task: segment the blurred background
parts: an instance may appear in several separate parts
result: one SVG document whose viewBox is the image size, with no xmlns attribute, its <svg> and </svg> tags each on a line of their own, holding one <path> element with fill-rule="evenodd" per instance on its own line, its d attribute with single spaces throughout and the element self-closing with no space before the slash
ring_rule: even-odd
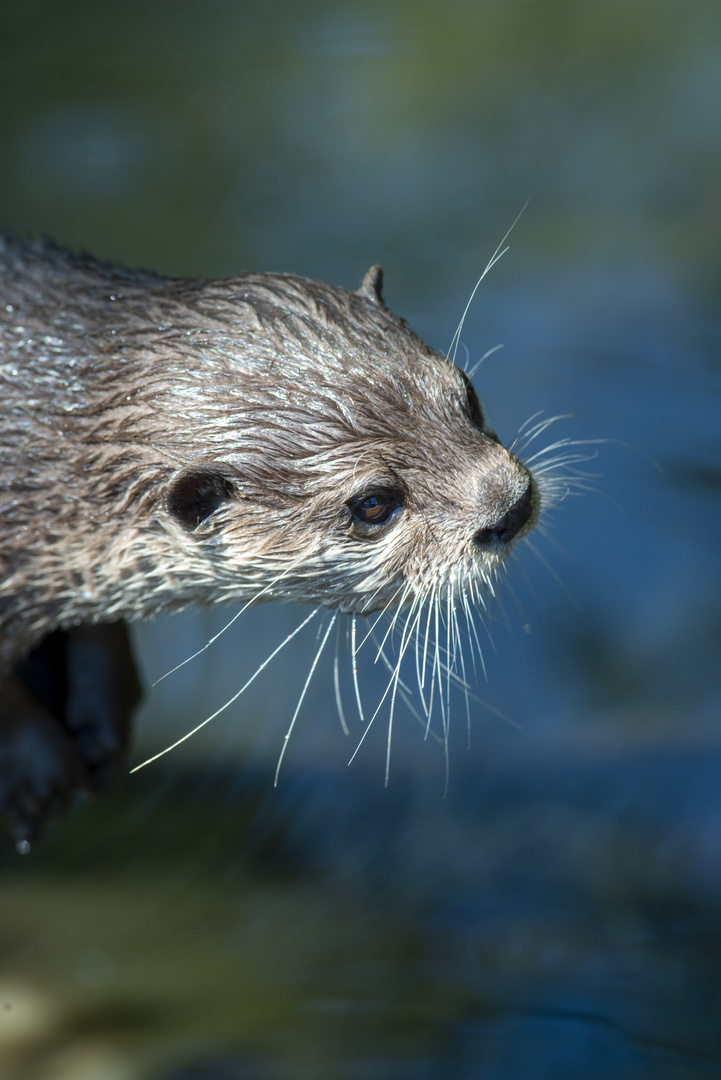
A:
<svg viewBox="0 0 721 1080">
<path fill-rule="evenodd" d="M 400 704 L 395 718 L 389 787 L 384 786 L 387 714 L 381 713 L 349 768 L 363 729 L 355 710 L 345 629 L 338 639 L 340 686 L 350 737 L 338 723 L 331 644 L 309 687 L 275 787 L 277 757 L 319 642 L 311 624 L 231 708 L 180 749 L 120 783 L 108 799 L 80 809 L 24 858 L 5 840 L 0 857 L 0 1080 L 326 1080 L 551 1080 L 721 1077 L 721 7 L 712 0 L 363 0 L 205 0 L 5 2 L 0 13 L 0 222 L 112 261 L 187 276 L 225 276 L 248 269 L 294 271 L 354 289 L 372 262 L 385 266 L 387 303 L 438 350 L 447 350 L 477 278 L 524 205 L 507 252 L 481 285 L 464 325 L 461 354 L 470 366 L 499 344 L 474 377 L 491 419 L 506 443 L 532 414 L 564 415 L 547 436 L 591 441 L 590 493 L 557 506 L 548 533 L 516 553 L 488 621 L 486 656 L 468 726 L 462 700 L 453 709 L 447 793 L 443 749 Z M 134 762 L 179 737 L 230 698 L 306 612 L 272 605 L 245 612 L 206 652 L 151 690 L 149 684 L 206 643 L 235 612 L 198 612 L 136 629 L 136 648 L 149 689 L 140 715 Z M 388 677 L 366 656 L 360 673 L 365 701 L 377 701 Z"/>
</svg>

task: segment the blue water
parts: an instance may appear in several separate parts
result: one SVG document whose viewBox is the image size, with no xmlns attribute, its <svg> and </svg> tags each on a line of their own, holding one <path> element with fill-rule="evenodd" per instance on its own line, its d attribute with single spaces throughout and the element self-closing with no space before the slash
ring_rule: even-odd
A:
<svg viewBox="0 0 721 1080">
<path fill-rule="evenodd" d="M 468 727 L 463 697 L 454 703 L 447 788 L 443 750 L 402 707 L 395 715 L 389 787 L 384 786 L 387 715 L 382 714 L 348 769 L 360 735 L 344 632 L 338 644 L 348 739 L 338 723 L 331 655 L 318 666 L 274 788 L 275 763 L 318 642 L 314 626 L 225 714 L 177 752 L 123 782 L 112 797 L 80 811 L 23 860 L 6 845 L 0 896 L 0 1052 L 0 1080 L 229 1080 L 286 1077 L 415 1080 L 674 1080 L 721 1075 L 721 275 L 721 8 L 711 2 L 449 3 L 141 3 L 36 2 L 0 16 L 0 219 L 19 231 L 42 233 L 113 260 L 179 274 L 224 275 L 250 268 L 298 271 L 353 288 L 371 263 L 384 263 L 387 301 L 436 348 L 447 349 L 476 280 L 522 207 L 508 250 L 480 287 L 461 336 L 469 367 L 498 344 L 474 379 L 498 432 L 508 442 L 532 414 L 563 415 L 551 433 L 587 443 L 590 492 L 556 508 L 546 536 L 514 557 L 496 606 Z M 201 657 L 147 693 L 134 760 L 184 733 L 226 700 L 305 613 L 271 605 L 245 614 Z M 137 630 L 136 641 L 148 684 L 196 650 L 233 615 L 233 611 L 195 613 Z M 388 677 L 367 659 L 363 694 L 376 701 Z"/>
</svg>

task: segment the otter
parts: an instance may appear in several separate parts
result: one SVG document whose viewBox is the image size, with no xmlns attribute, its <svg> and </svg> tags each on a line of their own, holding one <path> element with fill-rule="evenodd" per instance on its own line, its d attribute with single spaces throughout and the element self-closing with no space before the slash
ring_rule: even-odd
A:
<svg viewBox="0 0 721 1080">
<path fill-rule="evenodd" d="M 274 599 L 310 602 L 353 615 L 477 597 L 490 582 L 515 543 L 535 526 L 541 505 L 540 486 L 520 459 L 500 443 L 465 372 L 421 340 L 382 300 L 382 269 L 373 266 L 355 293 L 292 274 L 249 273 L 223 280 L 189 280 L 112 267 L 54 246 L 0 235 L 0 375 L 2 379 L 0 513 L 0 811 L 10 818 L 16 838 L 27 843 L 77 790 L 99 791 L 125 755 L 129 719 L 140 693 L 124 623 L 202 604 Z"/>
</svg>

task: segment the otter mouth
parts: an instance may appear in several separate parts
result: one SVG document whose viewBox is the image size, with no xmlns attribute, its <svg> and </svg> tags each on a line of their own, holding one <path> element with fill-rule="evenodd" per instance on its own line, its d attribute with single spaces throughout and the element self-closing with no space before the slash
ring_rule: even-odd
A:
<svg viewBox="0 0 721 1080">
<path fill-rule="evenodd" d="M 527 533 L 531 531 L 537 518 L 537 509 L 533 482 L 529 476 L 529 481 L 523 493 L 509 509 L 494 523 L 490 526 L 486 526 L 476 531 L 473 538 L 474 543 L 479 547 L 486 549 L 490 547 L 506 547 Z"/>
</svg>

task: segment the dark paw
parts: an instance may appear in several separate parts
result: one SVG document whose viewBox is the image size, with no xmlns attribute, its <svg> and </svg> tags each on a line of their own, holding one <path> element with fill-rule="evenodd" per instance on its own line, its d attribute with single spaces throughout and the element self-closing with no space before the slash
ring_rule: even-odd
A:
<svg viewBox="0 0 721 1080">
<path fill-rule="evenodd" d="M 124 623 L 79 626 L 68 633 L 66 647 L 67 694 L 62 719 L 66 729 L 73 739 L 82 762 L 90 775 L 94 790 L 101 790 L 125 761 L 130 737 L 132 712 L 141 699 L 141 689 L 130 647 L 128 632 Z"/>
<path fill-rule="evenodd" d="M 3 685 L 0 709 L 0 811 L 8 818 L 14 840 L 18 846 L 31 844 L 38 839 L 47 823 L 65 812 L 74 796 L 89 789 L 89 778 L 79 759 L 72 741 L 55 719 L 41 707 L 16 679 L 12 678 Z"/>
<path fill-rule="evenodd" d="M 140 699 L 140 688 L 124 623 L 80 627 L 50 635 L 21 663 L 0 690 L 0 812 L 9 818 L 16 843 L 30 844 L 40 836 L 45 824 L 65 811 L 76 794 L 101 792 L 126 758 L 132 711 Z"/>
</svg>

